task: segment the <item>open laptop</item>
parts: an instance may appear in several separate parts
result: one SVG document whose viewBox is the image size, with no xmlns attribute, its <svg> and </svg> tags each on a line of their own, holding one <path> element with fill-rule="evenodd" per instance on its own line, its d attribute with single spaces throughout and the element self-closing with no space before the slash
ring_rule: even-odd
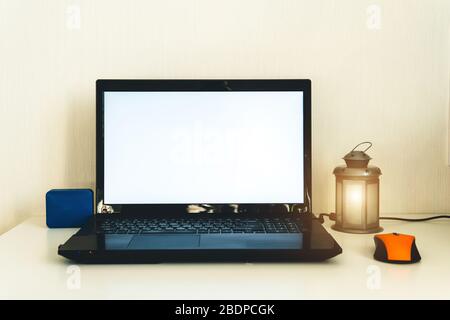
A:
<svg viewBox="0 0 450 320">
<path fill-rule="evenodd" d="M 97 80 L 96 186 L 96 213 L 85 226 L 58 248 L 58 253 L 66 258 L 87 263 L 126 263 L 184 261 L 315 261 L 328 259 L 341 253 L 341 248 L 311 212 L 311 82 L 307 80 Z"/>
</svg>

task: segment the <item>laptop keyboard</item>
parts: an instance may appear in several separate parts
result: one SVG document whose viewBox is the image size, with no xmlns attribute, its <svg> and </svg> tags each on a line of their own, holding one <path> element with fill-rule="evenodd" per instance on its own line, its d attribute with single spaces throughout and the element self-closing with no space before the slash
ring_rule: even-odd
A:
<svg viewBox="0 0 450 320">
<path fill-rule="evenodd" d="M 98 222 L 97 229 L 97 233 L 102 234 L 152 234 L 165 233 L 188 234 L 209 234 L 250 233 L 296 233 L 301 232 L 301 225 L 299 219 L 286 217 L 288 218 L 264 218 L 252 219 L 248 218 L 238 219 L 165 219 L 139 218 L 106 219 Z"/>
</svg>

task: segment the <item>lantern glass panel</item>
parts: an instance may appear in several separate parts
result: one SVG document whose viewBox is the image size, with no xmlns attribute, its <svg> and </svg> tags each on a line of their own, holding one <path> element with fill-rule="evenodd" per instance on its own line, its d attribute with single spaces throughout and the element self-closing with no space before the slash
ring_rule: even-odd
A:
<svg viewBox="0 0 450 320">
<path fill-rule="evenodd" d="M 345 180 L 343 182 L 343 189 L 344 187 L 343 196 L 344 200 L 343 207 L 343 226 L 346 228 L 360 228 L 365 225 L 365 181 Z"/>
<path fill-rule="evenodd" d="M 337 223 L 341 224 L 342 222 L 342 180 L 337 180 L 336 187 L 336 217 Z"/>
<path fill-rule="evenodd" d="M 379 219 L 378 198 L 378 188 L 379 184 L 377 182 L 367 183 L 367 224 L 370 225 L 378 224 Z"/>
</svg>

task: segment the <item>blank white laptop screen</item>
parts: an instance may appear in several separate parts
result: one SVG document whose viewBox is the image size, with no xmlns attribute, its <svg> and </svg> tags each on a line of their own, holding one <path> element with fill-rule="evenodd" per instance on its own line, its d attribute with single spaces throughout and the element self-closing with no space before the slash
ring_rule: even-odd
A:
<svg viewBox="0 0 450 320">
<path fill-rule="evenodd" d="M 276 203 L 304 203 L 303 126 L 303 91 L 205 92 L 172 92 L 104 92 L 104 201 L 108 204 L 184 204 L 209 203 L 213 204 Z"/>
</svg>

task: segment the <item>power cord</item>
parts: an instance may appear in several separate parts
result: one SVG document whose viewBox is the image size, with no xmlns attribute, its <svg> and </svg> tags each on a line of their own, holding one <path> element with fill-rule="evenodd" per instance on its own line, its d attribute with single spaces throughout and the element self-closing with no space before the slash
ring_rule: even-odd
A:
<svg viewBox="0 0 450 320">
<path fill-rule="evenodd" d="M 322 225 L 324 222 L 324 218 L 325 216 L 329 218 L 332 221 L 336 221 L 336 214 L 332 212 L 333 213 L 320 213 L 318 217 L 316 218 Z"/>
<path fill-rule="evenodd" d="M 450 215 L 436 215 L 438 216 L 434 216 L 425 218 L 419 218 L 415 219 L 409 218 L 389 217 L 381 217 L 378 219 L 383 220 L 393 220 L 411 222 L 421 222 L 439 219 L 450 219 Z M 336 221 L 336 214 L 333 212 L 329 213 L 320 213 L 316 219 L 322 224 L 324 223 L 324 217 L 328 217 L 331 221 Z"/>
<path fill-rule="evenodd" d="M 435 216 L 424 218 L 419 218 L 415 219 L 407 218 L 389 217 L 380 217 L 380 220 L 393 220 L 411 222 L 421 222 L 439 219 L 450 219 L 450 215 L 437 215 L 439 216 Z"/>
</svg>

